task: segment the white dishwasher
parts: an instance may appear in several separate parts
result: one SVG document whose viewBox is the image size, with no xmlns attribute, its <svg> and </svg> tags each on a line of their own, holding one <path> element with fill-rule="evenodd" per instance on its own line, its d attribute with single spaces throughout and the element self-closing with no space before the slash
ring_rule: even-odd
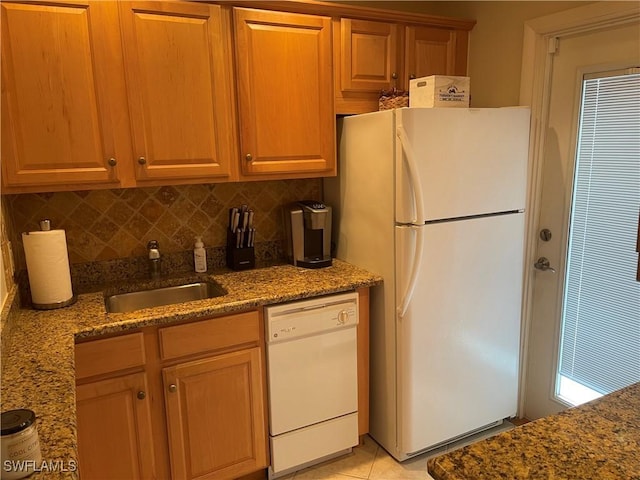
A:
<svg viewBox="0 0 640 480">
<path fill-rule="evenodd" d="M 269 423 L 271 454 L 270 478 L 275 478 L 348 451 L 358 443 L 357 388 L 357 345 L 356 328 L 358 321 L 358 294 L 351 292 L 273 306 L 265 307 L 269 401 Z"/>
</svg>

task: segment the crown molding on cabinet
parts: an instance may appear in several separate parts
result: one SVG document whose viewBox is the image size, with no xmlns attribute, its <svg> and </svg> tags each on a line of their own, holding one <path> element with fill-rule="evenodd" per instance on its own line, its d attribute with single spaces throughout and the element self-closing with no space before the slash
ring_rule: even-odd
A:
<svg viewBox="0 0 640 480">
<path fill-rule="evenodd" d="M 413 23 L 417 24 L 458 29 L 470 31 L 477 22 L 471 19 L 464 19 L 384 9 L 371 8 L 352 5 L 312 0 L 305 0 L 255 1 L 231 0 L 215 2 L 221 5 L 238 6 L 250 8 L 259 8 L 263 10 L 273 10 L 320 15 L 327 15 L 335 17 L 344 17 L 391 22 Z"/>
</svg>

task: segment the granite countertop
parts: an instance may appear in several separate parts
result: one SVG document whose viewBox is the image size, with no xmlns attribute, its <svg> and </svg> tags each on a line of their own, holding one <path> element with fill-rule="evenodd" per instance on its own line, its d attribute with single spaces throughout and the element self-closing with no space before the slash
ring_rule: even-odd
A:
<svg viewBox="0 0 640 480">
<path fill-rule="evenodd" d="M 521 426 L 493 437 L 429 460 L 427 469 L 435 480 L 494 480 L 498 479 L 521 480 L 640 480 L 640 382 L 585 404 Z"/>
<path fill-rule="evenodd" d="M 331 267 L 320 269 L 301 269 L 288 264 L 239 272 L 223 272 L 207 276 L 221 285 L 229 294 L 215 298 L 118 314 L 106 313 L 103 293 L 81 294 L 74 305 L 62 309 L 46 311 L 12 308 L 10 312 L 3 311 L 2 372 L 1 389 L 2 411 L 25 407 L 36 412 L 43 461 L 51 462 L 50 471 L 38 473 L 28 478 L 79 478 L 72 465 L 77 461 L 74 347 L 76 339 L 116 333 L 138 328 L 247 310 L 261 306 L 373 286 L 382 282 L 382 278 L 340 260 L 335 260 Z"/>
</svg>

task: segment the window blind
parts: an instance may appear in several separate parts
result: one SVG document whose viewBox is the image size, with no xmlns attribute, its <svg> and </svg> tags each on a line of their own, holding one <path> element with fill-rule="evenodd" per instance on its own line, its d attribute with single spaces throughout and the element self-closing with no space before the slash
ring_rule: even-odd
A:
<svg viewBox="0 0 640 480">
<path fill-rule="evenodd" d="M 636 281 L 637 256 L 636 245 L 638 214 L 640 206 L 640 73 L 584 80 L 571 216 L 561 335 L 559 374 L 603 394 L 640 381 L 640 282 Z"/>
</svg>

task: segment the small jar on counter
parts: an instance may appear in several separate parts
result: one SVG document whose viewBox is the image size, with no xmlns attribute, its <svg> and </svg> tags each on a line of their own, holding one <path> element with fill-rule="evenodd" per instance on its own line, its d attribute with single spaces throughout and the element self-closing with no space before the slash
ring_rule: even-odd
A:
<svg viewBox="0 0 640 480">
<path fill-rule="evenodd" d="M 2 480 L 10 480 L 23 478 L 33 473 L 35 469 L 40 467 L 42 460 L 39 439 L 35 423 L 36 417 L 33 411 L 26 409 L 17 409 L 1 413 L 1 476 Z"/>
</svg>

